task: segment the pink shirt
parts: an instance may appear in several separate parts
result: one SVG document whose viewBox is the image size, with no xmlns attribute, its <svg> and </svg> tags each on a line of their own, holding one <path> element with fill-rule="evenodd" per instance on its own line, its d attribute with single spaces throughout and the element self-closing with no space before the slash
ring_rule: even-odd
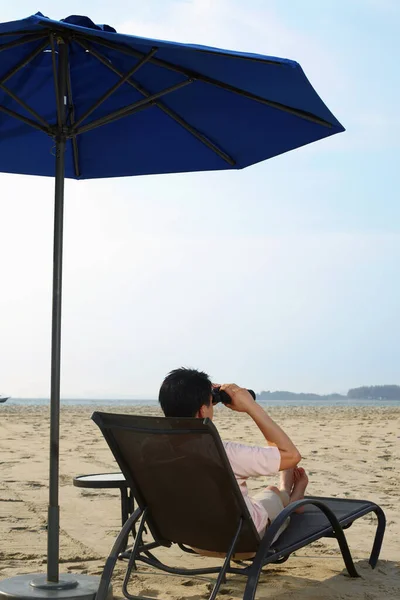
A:
<svg viewBox="0 0 400 600">
<path fill-rule="evenodd" d="M 248 496 L 248 490 L 246 482 L 248 477 L 256 477 L 274 475 L 279 472 L 280 464 L 280 453 L 278 448 L 272 446 L 266 447 L 249 446 L 234 442 L 223 442 L 225 449 L 233 471 L 243 495 L 251 516 L 259 533 L 263 533 L 268 523 L 268 513 L 262 505 Z"/>
</svg>

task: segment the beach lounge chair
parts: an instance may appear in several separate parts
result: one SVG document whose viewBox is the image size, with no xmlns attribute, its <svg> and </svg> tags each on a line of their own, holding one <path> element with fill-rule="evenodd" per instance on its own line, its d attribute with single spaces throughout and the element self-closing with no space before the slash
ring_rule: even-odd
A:
<svg viewBox="0 0 400 600">
<path fill-rule="evenodd" d="M 128 592 L 129 578 L 138 560 L 169 573 L 185 575 L 219 574 L 209 600 L 214 600 L 227 574 L 240 574 L 248 577 L 243 600 L 253 600 L 261 571 L 268 564 L 285 562 L 291 553 L 323 537 L 333 537 L 337 539 L 348 572 L 351 577 L 358 577 L 343 530 L 357 519 L 371 512 L 376 514 L 378 523 L 369 563 L 373 569 L 377 563 L 385 528 L 385 516 L 380 507 L 369 501 L 331 498 L 308 497 L 285 508 L 261 538 L 256 531 L 235 478 L 217 430 L 209 419 L 152 417 L 95 412 L 91 417 L 101 430 L 132 491 L 138 507 L 124 524 L 106 562 L 96 600 L 105 600 L 115 565 L 122 550 L 128 533 L 138 524 L 134 545 L 128 554 L 129 560 L 123 586 L 123 594 L 130 599 L 142 599 Z M 152 551 L 159 547 L 169 547 L 176 543 L 182 550 L 195 554 L 193 548 L 225 554 L 221 566 L 188 569 L 168 566 L 155 557 Z M 288 516 L 292 518 L 286 530 L 273 542 L 275 535 Z M 306 508 L 304 514 L 294 514 L 294 510 L 302 505 Z M 143 541 L 144 528 L 148 528 L 146 539 L 151 535 L 150 541 Z M 244 554 L 253 558 L 245 562 L 239 558 Z"/>
</svg>

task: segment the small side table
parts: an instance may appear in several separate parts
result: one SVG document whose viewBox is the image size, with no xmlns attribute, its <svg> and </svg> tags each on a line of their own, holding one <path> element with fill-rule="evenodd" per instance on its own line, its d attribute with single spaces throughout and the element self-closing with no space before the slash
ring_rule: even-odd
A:
<svg viewBox="0 0 400 600">
<path fill-rule="evenodd" d="M 129 517 L 134 511 L 134 499 L 124 475 L 120 472 L 114 473 L 107 473 L 83 475 L 77 476 L 73 478 L 73 485 L 77 487 L 97 489 L 119 489 L 121 497 L 121 520 L 123 525 Z M 133 535 L 135 536 L 135 531 L 133 531 Z M 128 540 L 126 540 L 126 546 Z"/>
</svg>

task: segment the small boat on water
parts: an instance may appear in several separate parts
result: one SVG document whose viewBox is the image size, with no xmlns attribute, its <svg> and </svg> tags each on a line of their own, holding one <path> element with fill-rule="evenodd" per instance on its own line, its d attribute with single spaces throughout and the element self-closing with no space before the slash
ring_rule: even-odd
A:
<svg viewBox="0 0 400 600">
<path fill-rule="evenodd" d="M 4 403 L 5 402 L 9 399 L 11 398 L 9 397 L 5 397 L 0 395 L 0 403 Z"/>
</svg>

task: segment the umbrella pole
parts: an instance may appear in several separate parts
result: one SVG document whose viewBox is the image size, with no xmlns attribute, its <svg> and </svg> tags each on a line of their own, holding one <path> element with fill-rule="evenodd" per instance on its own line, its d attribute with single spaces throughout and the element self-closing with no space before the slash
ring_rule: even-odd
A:
<svg viewBox="0 0 400 600">
<path fill-rule="evenodd" d="M 53 282 L 52 329 L 50 414 L 50 461 L 48 521 L 47 576 L 48 581 L 58 582 L 59 574 L 59 431 L 60 409 L 60 362 L 61 340 L 61 311 L 62 289 L 62 261 L 63 227 L 64 181 L 65 146 L 65 139 L 57 142 L 56 147 L 55 213 L 54 218 Z"/>
<path fill-rule="evenodd" d="M 64 200 L 65 161 L 66 139 L 64 130 L 66 115 L 66 98 L 68 67 L 68 45 L 62 42 L 58 44 L 58 74 L 57 89 L 59 131 L 56 140 L 55 193 L 54 227 L 53 270 L 52 325 L 51 356 L 51 384 L 50 407 L 50 458 L 48 522 L 47 571 L 47 581 L 57 583 L 59 579 L 59 432 L 60 410 L 60 373 L 61 339 L 62 278 L 63 224 Z"/>
</svg>

